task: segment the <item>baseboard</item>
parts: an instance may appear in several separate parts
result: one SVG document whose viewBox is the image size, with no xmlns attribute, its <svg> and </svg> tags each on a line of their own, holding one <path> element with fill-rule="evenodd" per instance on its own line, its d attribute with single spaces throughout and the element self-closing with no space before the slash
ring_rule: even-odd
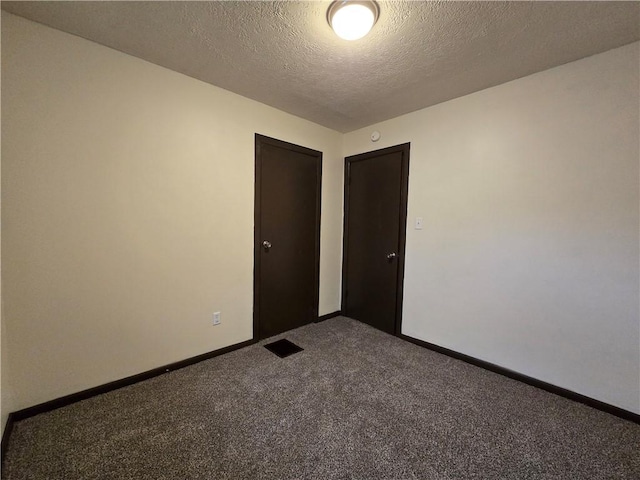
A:
<svg viewBox="0 0 640 480">
<path fill-rule="evenodd" d="M 1 445 L 0 461 L 3 463 L 5 458 L 8 444 L 9 438 L 11 434 L 15 420 L 14 414 L 10 413 L 8 416 L 2 436 Z"/>
<path fill-rule="evenodd" d="M 331 313 L 320 316 L 319 316 L 315 322 L 316 323 L 318 323 L 329 319 L 334 318 L 341 315 L 343 313 L 339 310 Z"/>
<path fill-rule="evenodd" d="M 257 342 L 253 339 L 209 352 L 128 377 L 95 387 L 36 405 L 12 413 L 13 421 L 19 421 L 33 416 L 42 413 L 50 411 L 105 393 L 127 386 L 173 371 L 189 366 L 194 364 L 250 345 Z M 5 439 L 3 435 L 3 453 Z"/>
<path fill-rule="evenodd" d="M 640 425 L 640 415 L 575 392 L 534 378 L 491 363 L 427 342 L 402 334 L 398 336 L 407 341 L 428 349 L 485 369 L 555 394 L 584 404 L 597 409 L 635 423 Z"/>
</svg>

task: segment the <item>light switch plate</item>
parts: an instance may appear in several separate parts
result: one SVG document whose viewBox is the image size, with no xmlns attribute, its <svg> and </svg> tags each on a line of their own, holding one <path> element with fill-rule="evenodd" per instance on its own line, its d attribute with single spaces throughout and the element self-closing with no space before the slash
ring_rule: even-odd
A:
<svg viewBox="0 0 640 480">
<path fill-rule="evenodd" d="M 421 217 L 416 217 L 415 222 L 415 229 L 418 230 L 422 230 L 423 228 L 423 218 Z"/>
</svg>

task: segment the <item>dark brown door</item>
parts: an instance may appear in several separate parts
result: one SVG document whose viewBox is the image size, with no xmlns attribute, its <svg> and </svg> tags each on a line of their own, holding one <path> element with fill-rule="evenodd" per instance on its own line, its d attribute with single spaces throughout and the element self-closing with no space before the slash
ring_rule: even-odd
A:
<svg viewBox="0 0 640 480">
<path fill-rule="evenodd" d="M 254 336 L 265 338 L 316 321 L 319 291 L 320 211 L 322 153 L 292 144 L 256 134 L 255 153 L 256 178 L 255 193 L 254 299 Z"/>
<path fill-rule="evenodd" d="M 345 224 L 343 278 L 343 310 L 346 316 L 359 320 L 391 334 L 399 334 L 402 308 L 402 282 L 404 270 L 404 258 L 409 155 L 409 143 L 376 151 L 345 158 Z"/>
</svg>

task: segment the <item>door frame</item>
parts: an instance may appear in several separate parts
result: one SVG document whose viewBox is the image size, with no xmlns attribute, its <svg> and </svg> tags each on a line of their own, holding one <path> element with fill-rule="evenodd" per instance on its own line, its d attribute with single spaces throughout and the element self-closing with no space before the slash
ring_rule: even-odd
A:
<svg viewBox="0 0 640 480">
<path fill-rule="evenodd" d="M 254 265 L 253 298 L 253 340 L 260 340 L 260 303 L 261 245 L 262 240 L 261 223 L 261 176 L 262 170 L 261 161 L 261 145 L 269 145 L 308 155 L 317 158 L 316 208 L 315 217 L 316 232 L 314 253 L 315 257 L 314 286 L 314 304 L 313 308 L 314 322 L 318 319 L 319 297 L 320 249 L 321 207 L 322 181 L 322 152 L 255 133 L 255 145 L 254 149 L 255 155 L 254 198 Z"/>
<path fill-rule="evenodd" d="M 399 230 L 399 243 L 397 260 L 398 264 L 398 281 L 396 291 L 396 312 L 394 328 L 394 335 L 401 336 L 402 318 L 403 292 L 405 261 L 405 252 L 407 221 L 409 166 L 410 142 L 381 149 L 345 157 L 344 178 L 344 203 L 343 226 L 343 253 L 341 299 L 342 311 L 346 316 L 347 306 L 347 296 L 346 285 L 348 258 L 348 241 L 350 178 L 350 168 L 352 163 L 366 160 L 390 153 L 402 152 L 401 169 L 400 213 Z"/>
</svg>

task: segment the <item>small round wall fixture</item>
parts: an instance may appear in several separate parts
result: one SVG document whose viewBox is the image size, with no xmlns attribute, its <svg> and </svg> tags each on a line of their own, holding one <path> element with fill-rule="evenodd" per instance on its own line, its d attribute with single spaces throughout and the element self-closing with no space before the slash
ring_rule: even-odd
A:
<svg viewBox="0 0 640 480">
<path fill-rule="evenodd" d="M 366 36 L 378 19 L 379 13 L 379 8 L 377 3 L 372 0 L 339 0 L 332 2 L 327 11 L 327 19 L 330 25 L 337 35 L 346 40 L 356 40 Z"/>
</svg>

